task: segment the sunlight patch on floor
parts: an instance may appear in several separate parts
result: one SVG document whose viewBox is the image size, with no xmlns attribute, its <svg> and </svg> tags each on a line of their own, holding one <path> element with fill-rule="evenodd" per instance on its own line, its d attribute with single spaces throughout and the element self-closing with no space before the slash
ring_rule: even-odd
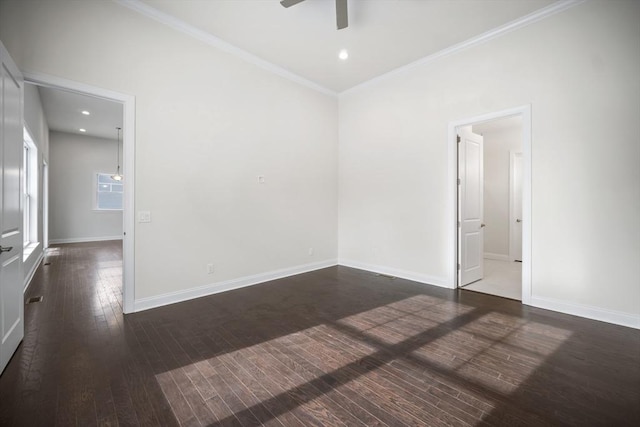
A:
<svg viewBox="0 0 640 427">
<path fill-rule="evenodd" d="M 233 419 L 240 414 L 232 408 L 219 406 L 219 402 L 227 402 L 229 390 L 244 388 L 250 393 L 257 387 L 271 388 L 263 398 L 244 403 L 243 409 L 296 396 L 304 396 L 295 406 L 312 413 L 322 408 L 331 393 L 342 390 L 366 394 L 375 389 L 388 390 L 384 401 L 376 401 L 377 406 L 399 401 L 411 406 L 416 405 L 401 383 L 411 384 L 438 399 L 444 405 L 453 398 L 460 411 L 477 419 L 489 414 L 506 397 L 513 393 L 571 336 L 573 332 L 498 312 L 488 312 L 475 308 L 419 295 L 399 301 L 242 348 L 234 349 L 234 338 L 223 331 L 212 333 L 211 340 L 219 333 L 224 337 L 220 354 L 155 375 L 158 383 L 176 415 L 190 412 L 174 406 L 196 402 L 207 406 L 199 422 L 206 424 Z M 193 390 L 201 399 L 191 399 L 179 392 L 186 389 Z M 418 405 L 415 410 L 426 410 Z M 332 384 L 327 390 L 327 380 Z"/>
<path fill-rule="evenodd" d="M 480 384 L 501 394 L 509 394 L 513 392 L 565 342 L 572 335 L 571 331 L 560 329 L 495 312 L 491 312 L 421 347 L 413 352 L 413 356 L 439 367 L 457 373 L 460 377 L 476 384 Z"/>
<path fill-rule="evenodd" d="M 191 399 L 187 396 L 182 396 L 179 390 L 184 389 L 185 380 L 191 382 L 188 388 L 195 390 L 210 408 L 202 411 L 205 418 L 198 420 L 205 425 L 224 419 L 232 419 L 234 412 L 220 413 L 221 407 L 216 405 L 216 399 L 228 401 L 228 396 L 223 397 L 224 391 L 219 386 L 232 390 L 240 385 L 250 390 L 259 385 L 253 380 L 247 381 L 247 378 L 261 377 L 276 384 L 280 389 L 273 398 L 283 395 L 292 396 L 297 395 L 301 389 L 315 389 L 313 383 L 322 379 L 327 369 L 338 371 L 361 360 L 361 355 L 342 351 L 340 344 L 341 340 L 350 340 L 349 336 L 340 331 L 328 328 L 323 324 L 236 350 L 224 351 L 213 357 L 197 361 L 156 375 L 157 382 L 177 418 L 183 409 L 173 407 L 179 404 L 188 404 L 199 399 Z M 300 407 L 313 412 L 318 400 L 324 399 L 324 394 L 320 393 L 314 398 L 301 403 Z M 291 358 L 291 353 L 308 360 L 311 366 L 315 366 L 315 373 L 308 369 L 304 369 Z M 365 354 L 373 354 L 377 349 L 372 347 Z M 257 401 L 252 404 L 265 403 Z M 250 408 L 252 402 L 247 402 Z"/>
<path fill-rule="evenodd" d="M 417 295 L 402 300 L 343 318 L 334 323 L 345 326 L 367 334 L 385 344 L 397 344 L 418 333 L 437 326 L 443 322 L 447 322 L 461 315 L 471 312 L 474 308 L 458 303 L 451 303 L 438 298 L 425 295 Z M 409 329 L 412 333 L 406 335 L 407 324 L 414 324 Z"/>
<path fill-rule="evenodd" d="M 49 257 L 50 256 L 59 256 L 61 252 L 62 248 L 58 247 L 50 247 L 46 249 L 45 250 L 45 256 Z"/>
</svg>

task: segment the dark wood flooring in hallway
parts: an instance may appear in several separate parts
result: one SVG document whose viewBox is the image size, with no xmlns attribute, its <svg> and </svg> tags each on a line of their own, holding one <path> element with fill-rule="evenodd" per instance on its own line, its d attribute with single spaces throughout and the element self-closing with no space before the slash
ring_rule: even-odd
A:
<svg viewBox="0 0 640 427">
<path fill-rule="evenodd" d="M 25 297 L 43 295 L 43 301 L 25 306 L 25 339 L 0 378 L 0 426 L 119 426 L 136 425 L 165 426 L 373 426 L 512 425 L 640 426 L 640 331 L 528 307 L 513 301 L 472 292 L 447 290 L 343 267 L 335 267 L 130 315 L 122 316 L 120 241 L 55 246 L 49 250 Z"/>
</svg>

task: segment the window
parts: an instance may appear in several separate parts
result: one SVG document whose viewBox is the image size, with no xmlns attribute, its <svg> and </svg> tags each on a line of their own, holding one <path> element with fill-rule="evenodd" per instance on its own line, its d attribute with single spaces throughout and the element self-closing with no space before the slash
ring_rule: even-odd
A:
<svg viewBox="0 0 640 427">
<path fill-rule="evenodd" d="M 30 222 L 29 195 L 29 176 L 30 172 L 29 163 L 29 152 L 30 150 L 25 139 L 23 149 L 23 178 L 22 187 L 23 223 L 23 227 L 24 247 L 28 246 L 30 242 L 29 237 L 30 236 L 29 229 Z"/>
<path fill-rule="evenodd" d="M 96 210 L 123 210 L 123 186 L 122 181 L 117 181 L 112 178 L 110 173 L 98 173 L 96 179 Z"/>
<path fill-rule="evenodd" d="M 38 178 L 37 148 L 25 127 L 24 131 L 22 188 L 23 226 L 23 233 L 24 247 L 26 250 L 29 246 L 38 242 L 37 223 L 37 200 Z"/>
</svg>

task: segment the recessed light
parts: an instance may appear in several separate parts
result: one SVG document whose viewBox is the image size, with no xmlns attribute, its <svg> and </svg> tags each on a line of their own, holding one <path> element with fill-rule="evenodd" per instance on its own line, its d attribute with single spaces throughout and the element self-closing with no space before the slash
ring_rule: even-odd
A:
<svg viewBox="0 0 640 427">
<path fill-rule="evenodd" d="M 90 111 L 84 110 L 80 112 L 84 115 L 89 115 L 92 113 L 88 112 Z"/>
<path fill-rule="evenodd" d="M 346 49 L 342 49 L 339 53 L 338 57 L 342 60 L 344 60 L 348 59 L 349 55 L 348 51 Z"/>
<path fill-rule="evenodd" d="M 86 132 L 86 129 L 82 128 L 80 128 L 79 131 L 82 132 Z"/>
</svg>

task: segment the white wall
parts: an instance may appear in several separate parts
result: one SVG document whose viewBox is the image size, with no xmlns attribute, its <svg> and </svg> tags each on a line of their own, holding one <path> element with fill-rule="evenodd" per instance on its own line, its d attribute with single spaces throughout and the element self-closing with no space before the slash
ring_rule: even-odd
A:
<svg viewBox="0 0 640 427">
<path fill-rule="evenodd" d="M 49 128 L 43 110 L 39 92 L 37 86 L 26 83 L 24 94 L 24 118 L 26 126 L 38 149 L 40 158 L 38 163 L 42 163 L 42 160 L 48 160 L 49 152 Z"/>
<path fill-rule="evenodd" d="M 337 253 L 337 99 L 314 91 L 277 76 L 111 2 L 46 1 L 42 2 L 4 1 L 0 4 L 0 38 L 23 71 L 39 72 L 136 96 L 136 173 L 135 210 L 151 210 L 152 223 L 135 224 L 135 299 L 146 298 L 324 261 L 335 262 Z M 207 275 L 206 263 L 214 263 L 215 274 Z M 258 184 L 258 175 L 266 176 L 266 183 Z M 308 256 L 309 247 L 314 247 L 314 256 Z"/>
<path fill-rule="evenodd" d="M 94 209 L 95 199 L 95 173 L 114 173 L 116 168 L 116 140 L 52 131 L 50 135 L 50 207 L 50 243 L 64 243 L 78 241 L 86 241 L 116 239 L 122 238 L 122 211 L 99 211 Z"/>
<path fill-rule="evenodd" d="M 7 0 L 0 3 L 0 37 L 22 70 L 50 74 L 136 96 L 136 210 L 152 210 L 153 223 L 136 225 L 136 298 L 148 297 L 335 257 L 336 253 L 336 166 L 339 162 L 339 253 L 341 261 L 370 266 L 384 266 L 436 284 L 451 285 L 448 249 L 451 245 L 447 172 L 447 127 L 450 121 L 531 103 L 533 113 L 533 302 L 569 311 L 577 308 L 635 322 L 640 311 L 640 246 L 639 141 L 633 125 L 640 115 L 639 3 L 626 1 L 611 2 L 591 1 L 488 42 L 343 94 L 339 99 L 340 147 L 337 151 L 338 113 L 336 100 L 290 82 L 173 31 L 110 2 L 24 2 Z M 214 261 L 217 269 L 213 276 L 206 275 L 205 263 Z M 266 175 L 267 183 L 258 186 L 256 175 Z M 174 171 L 172 180 L 164 180 L 166 170 Z M 309 246 L 316 248 L 313 259 L 306 254 Z M 180 249 L 167 255 L 167 245 Z"/>
<path fill-rule="evenodd" d="M 527 104 L 532 104 L 532 193 L 532 288 L 534 304 L 640 326 L 640 202 L 639 181 L 640 138 L 633 124 L 640 116 L 640 3 L 590 1 L 481 45 L 401 72 L 340 95 L 340 189 L 339 256 L 342 263 L 390 268 L 442 285 L 453 286 L 452 278 L 448 276 L 451 243 L 449 210 L 447 134 L 449 122 Z"/>
<path fill-rule="evenodd" d="M 24 267 L 25 281 L 30 279 L 43 253 L 43 161 L 48 161 L 49 155 L 49 129 L 44 115 L 40 98 L 37 87 L 29 84 L 25 84 L 24 89 L 24 116 L 25 126 L 28 130 L 37 148 L 38 156 L 37 160 L 38 168 L 38 187 L 37 191 L 38 199 L 37 226 L 38 246 L 34 248 L 29 255 L 24 261 Z"/>
<path fill-rule="evenodd" d="M 484 230 L 484 253 L 491 256 L 509 257 L 509 242 L 510 182 L 509 178 L 510 170 L 510 151 L 522 151 L 522 126 L 511 126 L 495 128 L 481 132 L 484 138 L 484 222 L 486 226 Z M 474 125 L 474 132 L 477 132 Z"/>
</svg>

